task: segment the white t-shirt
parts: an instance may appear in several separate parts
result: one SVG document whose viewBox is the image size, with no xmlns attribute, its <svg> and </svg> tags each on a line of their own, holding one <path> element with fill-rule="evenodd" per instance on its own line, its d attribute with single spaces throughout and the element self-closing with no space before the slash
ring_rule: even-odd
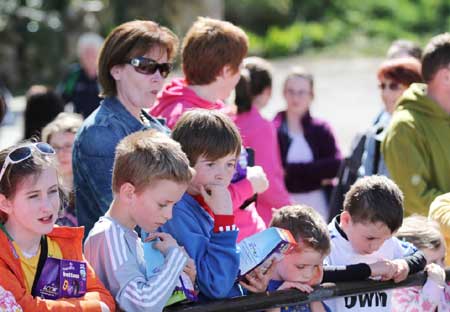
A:
<svg viewBox="0 0 450 312">
<path fill-rule="evenodd" d="M 291 202 L 298 204 L 304 204 L 310 206 L 320 213 L 324 219 L 324 220 L 328 221 L 329 211 L 324 192 L 320 189 L 301 193 L 289 193 Z M 314 160 L 312 151 L 303 134 L 304 133 L 299 133 L 295 134 L 289 134 L 292 140 L 288 150 L 287 157 L 287 163 L 306 163 L 311 162 Z M 306 179 L 309 177 L 297 177 L 300 179 Z"/>
<path fill-rule="evenodd" d="M 370 264 L 382 260 L 391 260 L 405 257 L 410 255 L 418 250 L 412 244 L 401 241 L 395 237 L 386 240 L 380 248 L 371 254 L 363 255 L 356 253 L 347 239 L 345 234 L 339 226 L 339 218 L 336 216 L 328 226 L 330 232 L 331 244 L 331 252 L 329 256 L 325 258 L 324 265 L 348 265 L 362 263 Z M 354 311 L 374 312 L 385 311 L 391 311 L 391 291 L 385 290 L 337 298 L 325 301 L 328 306 L 335 312 Z"/>
</svg>

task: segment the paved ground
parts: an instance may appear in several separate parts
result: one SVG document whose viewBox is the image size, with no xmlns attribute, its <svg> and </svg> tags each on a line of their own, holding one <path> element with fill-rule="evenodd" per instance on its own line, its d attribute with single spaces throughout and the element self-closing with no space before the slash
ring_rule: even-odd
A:
<svg viewBox="0 0 450 312">
<path fill-rule="evenodd" d="M 381 59 L 365 58 L 343 59 L 295 57 L 272 61 L 275 71 L 273 96 L 271 101 L 262 114 L 271 119 L 277 111 L 282 109 L 284 105 L 281 92 L 281 85 L 291 66 L 300 65 L 307 67 L 315 76 L 316 96 L 312 109 L 314 115 L 329 121 L 333 127 L 342 150 L 346 154 L 350 147 L 352 139 L 357 132 L 364 130 L 381 108 L 381 102 L 377 86 L 376 71 Z M 24 102 L 23 97 L 16 97 L 12 106 L 12 110 L 15 115 L 15 122 L 11 125 L 0 128 L 0 149 L 19 141 L 23 134 L 23 116 Z"/>
</svg>

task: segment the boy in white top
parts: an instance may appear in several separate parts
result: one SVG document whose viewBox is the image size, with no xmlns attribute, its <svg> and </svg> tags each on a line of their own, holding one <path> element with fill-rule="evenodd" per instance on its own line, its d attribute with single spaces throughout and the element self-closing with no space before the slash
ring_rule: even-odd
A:
<svg viewBox="0 0 450 312">
<path fill-rule="evenodd" d="M 403 197 L 402 193 L 395 183 L 383 176 L 368 176 L 360 179 L 351 187 L 344 200 L 344 209 L 340 216 L 333 219 L 329 226 L 331 241 L 331 253 L 325 260 L 326 265 L 347 265 L 359 263 L 371 264 L 383 260 L 391 260 L 392 271 L 378 278 L 382 280 L 392 279 L 396 282 L 402 281 L 410 274 L 416 273 L 424 268 L 426 260 L 422 252 L 418 251 L 413 245 L 399 240 L 393 236 L 403 222 Z M 326 302 L 330 307 L 332 311 L 390 311 L 391 291 L 378 291 L 367 293 L 337 298 Z"/>
<path fill-rule="evenodd" d="M 152 130 L 135 132 L 123 139 L 116 147 L 112 183 L 114 197 L 109 209 L 104 216 L 97 221 L 87 237 L 84 248 L 86 257 L 101 280 L 114 297 L 121 311 L 161 311 L 172 294 L 182 270 L 195 281 L 195 265 L 169 233 L 156 233 L 155 230 L 172 217 L 172 207 L 181 198 L 193 176 L 193 169 L 189 166 L 189 162 L 180 145 L 165 135 Z M 151 234 L 148 239 L 158 239 L 153 246 L 165 256 L 165 262 L 159 272 L 151 277 L 147 278 L 143 249 L 143 243 L 134 229 L 137 226 Z"/>
</svg>

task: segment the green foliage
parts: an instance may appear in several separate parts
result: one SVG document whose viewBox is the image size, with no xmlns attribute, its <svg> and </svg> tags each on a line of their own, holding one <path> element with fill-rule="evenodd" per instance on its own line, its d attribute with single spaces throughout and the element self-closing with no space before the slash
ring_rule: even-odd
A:
<svg viewBox="0 0 450 312">
<path fill-rule="evenodd" d="M 284 5 L 291 4 L 289 9 L 277 10 L 271 4 L 278 2 L 272 1 L 240 0 L 248 6 L 241 11 L 244 21 L 239 19 L 239 15 L 235 15 L 236 19 L 234 22 L 241 26 L 241 20 L 250 34 L 250 52 L 268 57 L 283 56 L 312 49 L 345 44 L 364 45 L 363 50 L 370 49 L 371 43 L 376 51 L 381 42 L 385 42 L 384 46 L 396 39 L 403 38 L 421 42 L 436 34 L 450 30 L 450 2 L 446 0 L 369 0 L 365 1 L 351 0 L 283 1 Z M 265 15 L 258 15 L 272 9 L 277 17 L 278 23 L 273 23 L 272 17 L 265 21 Z M 261 33 L 261 27 L 248 22 L 257 20 L 261 24 L 266 26 L 265 32 Z M 252 3 L 261 3 L 264 10 L 247 7 Z"/>
</svg>

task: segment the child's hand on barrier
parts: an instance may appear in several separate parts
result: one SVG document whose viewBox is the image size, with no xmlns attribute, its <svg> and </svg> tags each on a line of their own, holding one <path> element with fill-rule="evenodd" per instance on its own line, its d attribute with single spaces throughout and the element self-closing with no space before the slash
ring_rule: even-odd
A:
<svg viewBox="0 0 450 312">
<path fill-rule="evenodd" d="M 183 270 L 183 272 L 187 274 L 192 282 L 194 284 L 195 284 L 196 276 L 197 273 L 195 263 L 193 259 L 191 258 L 189 258 Z"/>
<path fill-rule="evenodd" d="M 145 240 L 146 242 L 149 241 L 159 238 L 160 239 L 156 241 L 153 246 L 155 248 L 161 252 L 165 255 L 169 252 L 170 248 L 175 247 L 179 247 L 179 246 L 175 239 L 169 234 L 168 233 L 154 232 L 149 235 Z"/>
<path fill-rule="evenodd" d="M 217 184 L 217 185 L 200 186 L 200 191 L 203 198 L 206 203 L 211 209 L 215 215 L 232 215 L 233 213 L 232 201 L 231 196 L 226 186 Z"/>
<path fill-rule="evenodd" d="M 384 281 L 392 279 L 396 272 L 396 267 L 393 262 L 393 261 L 386 260 L 382 260 L 371 264 L 369 264 L 369 266 L 371 270 L 371 277 L 376 277 L 380 278 L 380 280 Z"/>
<path fill-rule="evenodd" d="M 427 271 L 428 278 L 432 280 L 440 286 L 445 286 L 445 282 L 446 274 L 442 267 L 434 263 L 429 263 L 425 268 L 426 273 Z"/>
<path fill-rule="evenodd" d="M 301 282 L 294 282 L 286 281 L 276 290 L 293 289 L 297 289 L 303 292 L 310 293 L 314 290 L 313 289 L 310 285 L 299 283 Z"/>
<path fill-rule="evenodd" d="M 269 182 L 263 169 L 261 166 L 255 166 L 251 167 L 247 167 L 247 178 L 250 182 L 252 186 L 254 193 L 258 193 L 256 194 L 262 193 L 267 190 L 269 186 Z"/>
<path fill-rule="evenodd" d="M 262 268 L 257 268 L 251 272 L 245 275 L 246 281 L 240 281 L 240 285 L 244 287 L 251 292 L 256 293 L 261 293 L 266 291 L 270 280 L 275 269 L 276 265 L 276 261 L 273 259 L 270 265 L 264 273 Z"/>
<path fill-rule="evenodd" d="M 394 282 L 397 283 L 402 281 L 407 278 L 407 277 L 409 273 L 409 267 L 407 263 L 404 259 L 396 259 L 392 261 L 396 267 L 396 272 L 393 277 Z"/>
</svg>

